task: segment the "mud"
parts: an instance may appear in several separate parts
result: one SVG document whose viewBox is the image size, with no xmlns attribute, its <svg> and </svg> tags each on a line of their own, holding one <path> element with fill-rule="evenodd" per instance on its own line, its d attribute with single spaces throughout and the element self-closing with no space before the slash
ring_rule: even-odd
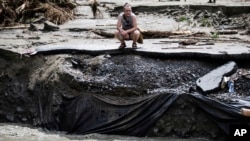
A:
<svg viewBox="0 0 250 141">
<path fill-rule="evenodd" d="M 180 139 L 175 137 L 133 137 L 127 136 L 107 135 L 99 134 L 79 135 L 69 135 L 62 132 L 57 132 L 45 131 L 41 128 L 37 128 L 24 124 L 5 124 L 1 123 L 0 126 L 1 127 L 0 132 L 0 140 L 3 141 L 16 141 L 21 140 L 32 141 L 37 140 L 41 141 L 45 141 L 53 139 L 55 141 L 69 141 L 73 140 L 84 141 L 114 141 L 121 140 L 126 141 L 124 140 L 143 141 L 162 141 L 166 140 L 171 141 L 183 141 L 181 140 L 190 141 L 208 141 L 207 139 L 201 138 Z"/>
</svg>

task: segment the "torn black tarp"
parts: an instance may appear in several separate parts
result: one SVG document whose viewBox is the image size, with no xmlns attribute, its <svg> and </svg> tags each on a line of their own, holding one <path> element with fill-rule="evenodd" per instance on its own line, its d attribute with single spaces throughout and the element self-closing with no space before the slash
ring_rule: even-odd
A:
<svg viewBox="0 0 250 141">
<path fill-rule="evenodd" d="M 64 98 L 64 101 L 62 105 L 60 117 L 58 124 L 60 130 L 65 131 L 71 134 L 88 134 L 92 133 L 113 134 L 120 135 L 141 136 L 145 136 L 154 123 L 165 114 L 168 114 L 168 110 L 177 99 L 184 98 L 191 101 L 211 118 L 226 135 L 229 135 L 229 128 L 231 124 L 250 124 L 250 118 L 241 115 L 241 107 L 250 107 L 250 101 L 248 100 L 237 104 L 233 103 L 228 104 L 217 101 L 205 96 L 197 94 L 185 94 L 165 93 L 163 94 L 155 94 L 138 97 L 119 97 L 103 95 L 83 94 L 73 98 Z M 180 108 L 175 110 L 181 110 Z"/>
</svg>

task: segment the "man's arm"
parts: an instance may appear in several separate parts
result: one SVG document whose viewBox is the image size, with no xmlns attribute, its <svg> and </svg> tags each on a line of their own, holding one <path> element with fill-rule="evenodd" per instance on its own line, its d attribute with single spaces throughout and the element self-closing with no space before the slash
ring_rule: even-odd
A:
<svg viewBox="0 0 250 141">
<path fill-rule="evenodd" d="M 120 33 L 121 32 L 123 31 L 122 26 L 121 20 L 121 16 L 118 17 L 117 25 L 117 29 Z"/>
<path fill-rule="evenodd" d="M 124 35 L 128 34 L 127 30 L 123 30 L 122 27 L 122 17 L 120 16 L 119 15 L 117 25 L 117 29 L 120 33 L 121 35 L 126 36 Z"/>
</svg>

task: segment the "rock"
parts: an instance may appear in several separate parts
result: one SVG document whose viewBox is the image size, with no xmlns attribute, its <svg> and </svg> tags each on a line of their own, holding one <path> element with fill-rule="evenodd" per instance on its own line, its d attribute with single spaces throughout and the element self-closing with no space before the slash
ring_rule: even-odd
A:
<svg viewBox="0 0 250 141">
<path fill-rule="evenodd" d="M 7 120 L 12 122 L 15 121 L 15 117 L 12 115 L 6 115 L 6 118 Z"/>
<path fill-rule="evenodd" d="M 32 31 L 38 31 L 38 27 L 36 25 L 32 24 L 30 24 L 29 30 Z"/>
<path fill-rule="evenodd" d="M 231 61 L 211 71 L 197 80 L 196 83 L 197 88 L 201 90 L 204 94 L 207 94 L 216 90 L 220 88 L 221 82 L 223 78 L 223 76 L 227 76 L 232 74 L 236 72 L 237 70 L 237 64 L 235 62 Z"/>
<path fill-rule="evenodd" d="M 25 117 L 24 117 L 20 119 L 22 120 L 20 121 L 27 122 L 28 119 Z"/>
<path fill-rule="evenodd" d="M 53 23 L 48 21 L 47 20 L 44 24 L 44 29 L 42 30 L 47 31 L 58 31 L 59 29 L 59 27 Z"/>
<path fill-rule="evenodd" d="M 21 107 L 17 107 L 16 110 L 18 112 L 23 112 L 25 110 Z"/>
</svg>

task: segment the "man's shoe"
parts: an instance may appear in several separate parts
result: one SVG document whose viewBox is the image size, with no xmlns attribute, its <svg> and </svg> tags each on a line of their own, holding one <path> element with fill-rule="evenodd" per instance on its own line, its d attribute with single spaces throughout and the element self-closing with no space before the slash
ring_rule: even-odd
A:
<svg viewBox="0 0 250 141">
<path fill-rule="evenodd" d="M 137 45 L 134 41 L 132 44 L 132 48 L 135 49 L 137 48 Z"/>
<path fill-rule="evenodd" d="M 121 43 L 121 46 L 120 44 L 119 49 L 123 49 L 127 46 L 126 45 L 125 43 Z"/>
</svg>

